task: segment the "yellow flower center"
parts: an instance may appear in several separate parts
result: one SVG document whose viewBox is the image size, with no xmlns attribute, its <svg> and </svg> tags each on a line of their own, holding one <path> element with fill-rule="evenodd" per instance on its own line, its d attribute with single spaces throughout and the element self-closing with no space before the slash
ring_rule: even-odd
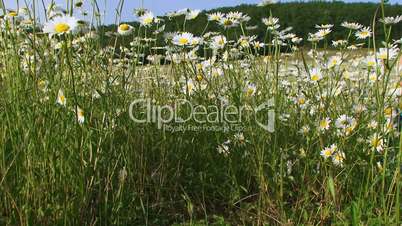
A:
<svg viewBox="0 0 402 226">
<path fill-rule="evenodd" d="M 312 81 L 318 81 L 319 80 L 319 76 L 317 74 L 313 74 L 311 77 Z"/>
<path fill-rule="evenodd" d="M 182 45 L 184 45 L 188 44 L 189 40 L 186 38 L 183 37 L 179 39 L 179 43 Z"/>
<path fill-rule="evenodd" d="M 366 31 L 363 31 L 359 34 L 364 37 L 365 37 L 369 35 L 370 34 Z"/>
<path fill-rule="evenodd" d="M 305 105 L 305 99 L 303 98 L 299 98 L 299 102 L 298 100 L 299 104 L 303 105 L 304 103 Z"/>
<path fill-rule="evenodd" d="M 200 81 L 204 80 L 203 79 L 203 76 L 200 74 L 197 75 L 197 80 Z"/>
<path fill-rule="evenodd" d="M 371 141 L 371 145 L 376 148 L 377 147 L 380 145 L 380 140 L 377 138 L 373 138 Z"/>
<path fill-rule="evenodd" d="M 202 63 L 201 65 L 200 63 L 196 65 L 197 70 L 201 71 L 203 66 L 202 67 Z"/>
<path fill-rule="evenodd" d="M 153 18 L 151 17 L 147 18 L 145 18 L 143 22 L 145 23 L 143 24 L 151 24 L 153 22 Z"/>
<path fill-rule="evenodd" d="M 335 160 L 339 162 L 343 161 L 343 157 L 339 155 L 336 155 L 335 158 Z"/>
<path fill-rule="evenodd" d="M 124 31 L 128 31 L 130 28 L 131 27 L 127 24 L 121 24 L 119 27 L 120 30 Z"/>
<path fill-rule="evenodd" d="M 392 115 L 392 108 L 389 107 L 385 109 L 384 110 L 385 115 L 389 116 Z"/>
<path fill-rule="evenodd" d="M 378 58 L 384 60 L 386 60 L 388 57 L 388 53 L 386 52 L 382 53 L 379 53 Z"/>
<path fill-rule="evenodd" d="M 219 45 L 224 45 L 225 43 L 223 38 L 221 38 L 218 42 Z"/>
<path fill-rule="evenodd" d="M 63 103 L 65 102 L 65 96 L 63 95 L 62 94 L 59 98 L 60 102 Z"/>
<path fill-rule="evenodd" d="M 247 93 L 248 96 L 252 96 L 254 92 L 254 89 L 252 88 L 248 88 Z"/>
<path fill-rule="evenodd" d="M 12 11 L 8 13 L 8 16 L 12 17 L 16 17 L 18 14 L 16 12 Z"/>
<path fill-rule="evenodd" d="M 332 155 L 332 151 L 330 149 L 326 149 L 328 150 L 325 150 L 324 154 L 327 158 L 328 157 Z"/>
<path fill-rule="evenodd" d="M 57 33 L 62 33 L 66 32 L 70 30 L 70 26 L 68 24 L 64 23 L 60 23 L 56 24 L 54 28 Z"/>
<path fill-rule="evenodd" d="M 233 24 L 234 23 L 230 20 L 225 20 L 223 24 L 226 26 L 229 26 Z"/>
<path fill-rule="evenodd" d="M 326 128 L 328 126 L 328 122 L 325 120 L 324 120 L 320 122 L 320 127 L 322 128 Z"/>
<path fill-rule="evenodd" d="M 370 61 L 366 64 L 370 67 L 376 66 L 375 65 L 375 61 Z"/>
</svg>

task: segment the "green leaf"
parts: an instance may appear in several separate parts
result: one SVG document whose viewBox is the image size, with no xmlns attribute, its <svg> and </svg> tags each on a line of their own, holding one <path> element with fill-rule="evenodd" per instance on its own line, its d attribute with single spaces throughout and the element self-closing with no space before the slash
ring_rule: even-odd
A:
<svg viewBox="0 0 402 226">
<path fill-rule="evenodd" d="M 352 205 L 352 225 L 354 226 L 358 226 L 359 224 L 359 220 L 360 222 L 359 217 L 360 213 L 359 212 L 359 208 L 357 204 L 355 203 L 357 202 L 353 202 Z"/>
<path fill-rule="evenodd" d="M 336 196 L 335 195 L 335 187 L 334 182 L 332 177 L 331 175 L 328 179 L 327 186 L 328 184 L 328 188 L 334 201 L 335 201 Z"/>
</svg>

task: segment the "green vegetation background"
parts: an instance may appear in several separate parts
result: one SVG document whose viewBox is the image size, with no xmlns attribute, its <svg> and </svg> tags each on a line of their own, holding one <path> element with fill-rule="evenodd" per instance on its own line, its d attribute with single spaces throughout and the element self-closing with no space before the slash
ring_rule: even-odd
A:
<svg viewBox="0 0 402 226">
<path fill-rule="evenodd" d="M 280 19 L 281 28 L 293 27 L 292 32 L 306 40 L 309 32 L 313 32 L 316 24 L 334 24 L 333 32 L 330 34 L 329 39 L 334 40 L 345 37 L 346 29 L 339 28 L 342 22 L 346 21 L 351 22 L 357 22 L 371 27 L 376 10 L 379 8 L 379 4 L 371 3 L 355 3 L 333 2 L 294 2 L 290 3 L 281 3 L 263 7 L 259 7 L 255 5 L 245 4 L 233 7 L 224 7 L 202 12 L 196 19 L 187 22 L 186 31 L 190 32 L 196 35 L 200 35 L 204 30 L 207 18 L 207 13 L 216 12 L 222 12 L 239 11 L 245 13 L 252 18 L 248 23 L 249 26 L 259 26 L 254 30 L 249 30 L 247 35 L 257 35 L 260 39 L 265 36 L 266 26 L 262 23 L 261 19 L 265 17 L 269 17 L 270 10 L 274 16 Z M 166 31 L 178 31 L 177 24 L 183 24 L 184 16 L 176 18 L 170 19 L 166 17 L 163 18 L 166 25 Z M 396 4 L 394 5 L 386 5 L 385 10 L 387 16 L 402 15 L 402 5 Z M 393 27 L 392 38 L 397 39 L 402 38 L 402 25 Z M 214 22 L 209 24 L 207 31 L 221 31 L 223 28 Z M 383 27 L 378 22 L 375 31 L 380 37 L 383 33 Z M 104 26 L 104 31 L 117 31 L 117 25 Z M 128 45 L 129 39 L 120 40 L 124 45 Z M 163 46 L 163 40 L 161 36 L 157 43 Z M 138 22 L 127 22 L 132 25 L 138 27 Z M 103 38 L 106 43 L 110 41 L 105 35 Z M 230 33 L 236 36 L 236 31 Z M 241 34 L 239 29 L 237 34 Z M 380 10 L 377 15 L 380 16 Z"/>
</svg>

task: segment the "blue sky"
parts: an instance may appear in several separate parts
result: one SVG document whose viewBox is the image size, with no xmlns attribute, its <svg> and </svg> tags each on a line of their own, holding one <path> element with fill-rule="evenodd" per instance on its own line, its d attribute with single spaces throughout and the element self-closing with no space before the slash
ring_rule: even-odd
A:
<svg viewBox="0 0 402 226">
<path fill-rule="evenodd" d="M 233 6 L 245 3 L 246 4 L 255 4 L 260 2 L 260 0 L 143 0 L 145 8 L 149 9 L 153 12 L 158 15 L 162 15 L 167 12 L 175 10 L 184 8 L 199 9 L 209 9 L 224 6 Z M 101 9 L 105 15 L 105 19 L 106 23 L 113 23 L 115 16 L 115 10 L 119 1 L 117 0 L 97 0 L 100 5 Z M 124 9 L 122 15 L 122 21 L 131 21 L 135 19 L 132 13 L 134 8 L 140 7 L 141 0 L 125 0 Z M 13 9 L 17 7 L 17 0 L 3 0 L 7 8 Z M 347 2 L 379 2 L 379 0 L 347 0 Z M 54 0 L 63 7 L 66 3 L 66 0 Z M 402 0 L 391 0 L 391 3 L 397 3 L 402 4 Z M 89 4 L 90 0 L 84 0 L 86 3 L 86 8 L 89 9 Z M 51 3 L 51 0 L 44 0 L 45 4 Z M 20 0 L 20 5 L 25 5 L 24 0 Z M 34 0 L 25 0 L 30 3 Z M 38 2 L 42 2 L 40 1 L 36 0 Z"/>
</svg>

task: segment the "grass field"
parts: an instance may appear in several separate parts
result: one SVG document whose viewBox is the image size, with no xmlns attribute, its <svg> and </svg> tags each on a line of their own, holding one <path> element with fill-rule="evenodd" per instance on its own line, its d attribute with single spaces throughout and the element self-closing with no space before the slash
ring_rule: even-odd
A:
<svg viewBox="0 0 402 226">
<path fill-rule="evenodd" d="M 402 88 L 401 40 L 391 40 L 392 26 L 401 26 L 402 17 L 387 17 L 380 3 L 378 13 L 373 16 L 373 26 L 366 27 L 350 21 L 341 24 L 346 34 L 343 40 L 327 40 L 327 35 L 332 32 L 332 25 L 318 25 L 309 37 L 300 38 L 289 29 L 283 28 L 267 5 L 267 17 L 263 21 L 267 28 L 265 37 L 247 36 L 248 16 L 242 13 L 212 14 L 205 23 L 218 23 L 224 32 L 193 34 L 180 30 L 173 33 L 163 31 L 163 22 L 147 10 L 137 11 L 140 29 L 121 23 L 107 46 L 100 44 L 101 31 L 90 25 L 95 23 L 78 21 L 81 1 L 67 1 L 69 8 L 48 7 L 47 22 L 38 25 L 36 12 L 30 9 L 9 10 L 4 7 L 0 22 L 0 225 L 401 225 L 401 174 L 402 142 L 400 116 Z M 176 11 L 171 18 L 184 17 L 186 25 L 191 27 L 191 20 L 198 16 L 198 10 Z M 382 24 L 387 36 L 379 37 L 373 29 L 374 24 Z M 240 27 L 240 32 L 235 40 L 229 40 L 229 34 Z M 165 38 L 165 46 L 155 46 L 155 38 Z M 130 46 L 120 47 L 119 42 L 124 39 L 132 40 Z"/>
</svg>

